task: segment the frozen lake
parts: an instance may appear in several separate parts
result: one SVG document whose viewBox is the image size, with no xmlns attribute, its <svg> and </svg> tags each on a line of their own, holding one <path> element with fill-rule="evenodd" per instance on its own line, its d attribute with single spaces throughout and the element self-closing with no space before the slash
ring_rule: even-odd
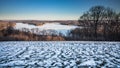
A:
<svg viewBox="0 0 120 68">
<path fill-rule="evenodd" d="M 120 68 L 120 42 L 90 42 L 88 41 L 84 42 L 85 41 L 77 42 L 72 41 L 68 42 L 56 42 L 58 41 L 50 42 L 35 42 L 30 41 L 28 42 L 24 42 L 20 41 L 22 42 L 0 42 L 0 68 L 4 67 L 23 68 L 58 68 Z"/>
<path fill-rule="evenodd" d="M 31 25 L 31 24 L 20 23 L 16 23 L 15 27 L 14 25 L 14 29 L 15 29 L 27 32 L 29 31 L 35 34 L 42 35 L 52 35 L 53 34 L 58 35 L 60 33 L 66 36 L 68 35 L 66 34 L 70 33 L 68 32 L 75 29 L 76 28 L 81 28 L 83 27 L 79 27 L 74 25 L 63 25 L 58 22 L 55 22 L 51 23 L 46 23 L 40 26 Z"/>
</svg>

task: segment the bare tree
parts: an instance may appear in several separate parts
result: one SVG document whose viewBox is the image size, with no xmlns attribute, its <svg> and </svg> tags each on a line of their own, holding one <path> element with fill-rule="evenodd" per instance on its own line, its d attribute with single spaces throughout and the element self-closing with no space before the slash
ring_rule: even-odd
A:
<svg viewBox="0 0 120 68">
<path fill-rule="evenodd" d="M 91 23 L 91 21 L 94 25 L 94 33 L 95 31 L 94 35 L 96 38 L 97 40 L 97 29 L 98 23 L 107 23 L 106 22 L 107 19 L 109 23 L 110 22 L 114 19 L 115 12 L 110 8 L 109 7 L 107 8 L 103 6 L 94 6 L 92 7 L 85 13 L 81 16 L 79 20 L 83 19 L 82 20 L 86 22 L 84 23 Z M 106 28 L 106 24 L 105 24 L 104 29 L 104 33 L 106 31 L 105 28 Z"/>
<path fill-rule="evenodd" d="M 103 32 L 104 36 L 104 39 L 106 39 L 106 33 L 108 33 L 111 29 L 111 22 L 112 24 L 115 19 L 116 13 L 113 9 L 112 9 L 108 7 L 104 9 L 106 10 L 104 14 L 104 15 L 103 19 L 104 17 L 103 21 L 104 19 L 104 24 L 103 22 L 104 28 L 104 34 Z"/>
<path fill-rule="evenodd" d="M 108 7 L 106 9 L 105 17 L 108 22 L 109 23 L 111 23 L 114 19 L 115 21 L 116 12 L 112 9 Z"/>
<path fill-rule="evenodd" d="M 116 22 L 119 22 L 120 18 L 120 12 L 117 14 L 116 14 L 115 18 Z"/>
</svg>

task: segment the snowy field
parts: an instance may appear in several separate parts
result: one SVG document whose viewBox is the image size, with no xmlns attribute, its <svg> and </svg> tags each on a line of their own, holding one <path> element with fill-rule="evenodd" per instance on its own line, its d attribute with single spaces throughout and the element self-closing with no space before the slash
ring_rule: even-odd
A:
<svg viewBox="0 0 120 68">
<path fill-rule="evenodd" d="M 89 41 L 83 42 L 85 41 L 77 42 L 57 42 L 58 41 L 54 42 L 24 42 L 20 41 L 22 42 L 0 42 L 0 68 L 4 68 L 8 67 L 13 68 L 120 68 L 120 42 L 87 42 Z"/>
</svg>

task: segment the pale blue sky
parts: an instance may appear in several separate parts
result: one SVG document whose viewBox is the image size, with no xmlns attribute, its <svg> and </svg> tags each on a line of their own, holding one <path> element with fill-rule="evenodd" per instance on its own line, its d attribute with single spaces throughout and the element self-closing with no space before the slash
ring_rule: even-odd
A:
<svg viewBox="0 0 120 68">
<path fill-rule="evenodd" d="M 117 11 L 118 13 L 120 10 L 119 6 L 120 0 L 0 0 L 0 19 L 3 20 L 77 20 L 82 13 L 88 10 L 89 10 L 90 7 L 97 5 L 102 5 L 106 7 L 110 7 Z"/>
</svg>

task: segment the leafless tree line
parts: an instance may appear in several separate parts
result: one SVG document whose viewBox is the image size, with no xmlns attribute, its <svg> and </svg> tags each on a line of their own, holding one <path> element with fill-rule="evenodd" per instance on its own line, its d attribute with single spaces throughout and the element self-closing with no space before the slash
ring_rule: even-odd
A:
<svg viewBox="0 0 120 68">
<path fill-rule="evenodd" d="M 92 7 L 81 16 L 80 16 L 79 20 L 78 20 L 81 25 L 85 27 L 86 28 L 80 29 L 76 29 L 72 31 L 71 30 L 70 36 L 71 36 L 77 40 L 82 40 L 80 39 L 84 40 L 82 39 L 87 40 L 120 40 L 119 38 L 120 38 L 119 34 L 120 36 L 120 11 L 119 13 L 114 11 L 112 8 L 101 6 L 94 6 Z M 98 38 L 103 38 L 101 39 Z"/>
</svg>

